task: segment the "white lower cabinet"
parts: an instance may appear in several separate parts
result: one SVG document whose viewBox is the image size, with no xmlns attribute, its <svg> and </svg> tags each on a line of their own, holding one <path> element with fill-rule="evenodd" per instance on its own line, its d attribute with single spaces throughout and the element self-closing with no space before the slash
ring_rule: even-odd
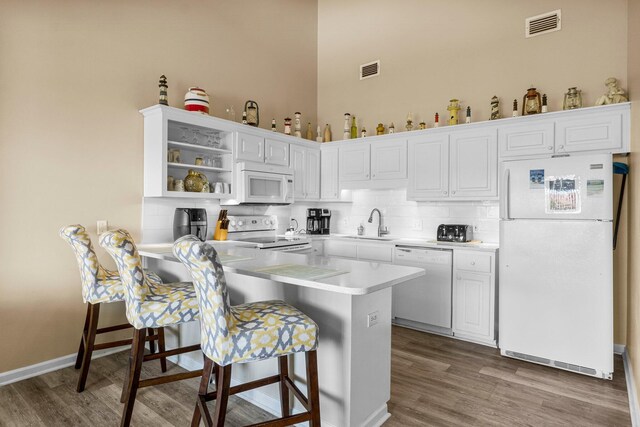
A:
<svg viewBox="0 0 640 427">
<path fill-rule="evenodd" d="M 496 345 L 496 293 L 495 276 L 496 266 L 494 253 L 464 250 L 454 250 L 453 301 L 453 332 L 456 337 L 494 346 Z"/>
<path fill-rule="evenodd" d="M 330 240 L 325 241 L 324 248 L 324 255 L 328 256 L 357 259 L 357 247 L 356 242 L 347 241 L 330 239 Z"/>
<path fill-rule="evenodd" d="M 356 239 L 350 240 L 330 239 L 325 241 L 324 246 L 324 256 L 330 256 L 357 259 L 364 261 L 385 262 L 390 263 L 393 259 L 393 255 L 394 245 L 385 243 L 378 243 L 358 241 Z"/>
</svg>

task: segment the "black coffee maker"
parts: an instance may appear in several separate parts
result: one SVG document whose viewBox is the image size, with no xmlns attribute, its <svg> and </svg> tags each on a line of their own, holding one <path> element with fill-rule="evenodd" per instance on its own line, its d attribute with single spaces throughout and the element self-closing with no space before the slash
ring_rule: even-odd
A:
<svg viewBox="0 0 640 427">
<path fill-rule="evenodd" d="M 207 226 L 207 211 L 203 208 L 176 208 L 174 215 L 173 228 L 173 234 L 174 240 L 186 235 L 192 234 L 198 237 L 202 241 L 206 240 Z"/>
<path fill-rule="evenodd" d="M 331 212 L 329 209 L 315 208 L 307 209 L 307 234 L 319 234 L 326 235 L 330 234 L 330 224 Z"/>
</svg>

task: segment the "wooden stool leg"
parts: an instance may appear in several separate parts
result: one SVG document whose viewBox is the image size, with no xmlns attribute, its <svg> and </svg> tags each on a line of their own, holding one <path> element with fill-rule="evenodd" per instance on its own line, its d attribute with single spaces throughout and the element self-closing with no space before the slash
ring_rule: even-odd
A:
<svg viewBox="0 0 640 427">
<path fill-rule="evenodd" d="M 81 338 L 78 352 L 75 364 L 75 369 L 79 369 L 81 367 L 85 350 L 85 343 L 87 335 L 89 324 L 91 308 L 91 304 L 87 302 L 87 308 L 83 330 Z"/>
<path fill-rule="evenodd" d="M 307 381 L 307 393 L 311 415 L 310 427 L 321 427 L 319 393 L 317 359 L 317 354 L 315 350 L 306 353 Z"/>
<path fill-rule="evenodd" d="M 130 354 L 128 384 L 123 385 L 128 389 L 127 396 L 121 422 L 121 427 L 128 427 L 130 424 L 137 392 L 144 355 L 145 346 L 146 330 L 144 329 L 140 329 L 135 332 L 133 339 L 132 350 Z"/>
<path fill-rule="evenodd" d="M 156 348 L 155 347 L 155 339 L 154 341 L 153 339 L 149 341 L 149 346 L 150 352 L 151 354 L 155 353 Z M 147 328 L 148 336 L 150 337 L 154 335 L 154 329 L 152 328 Z"/>
<path fill-rule="evenodd" d="M 228 401 L 230 391 L 231 369 L 232 365 L 227 365 L 225 366 L 219 366 L 217 370 L 216 387 L 217 394 L 216 397 L 216 403 L 214 417 L 214 427 L 224 427 L 225 420 Z"/>
<path fill-rule="evenodd" d="M 86 337 L 85 345 L 80 374 L 76 388 L 77 392 L 81 392 L 84 390 L 91 361 L 95 340 L 99 317 L 100 304 L 89 304 L 89 322 Z"/>
<path fill-rule="evenodd" d="M 161 353 L 166 351 L 165 342 L 164 327 L 161 327 L 157 329 L 158 337 L 158 342 L 159 352 L 162 352 Z M 167 362 L 166 357 L 162 357 L 160 360 L 161 368 L 161 370 L 164 374 L 167 370 Z"/>
<path fill-rule="evenodd" d="M 205 397 L 208 392 L 208 386 L 210 382 L 212 374 L 214 373 L 214 362 L 205 355 L 204 358 L 204 364 L 198 396 L 192 419 L 191 426 L 195 427 L 199 426 L 202 415 L 204 414 L 205 424 L 208 427 L 212 426 L 213 424 L 210 414 L 206 406 L 206 402 Z"/>
<path fill-rule="evenodd" d="M 290 405 L 289 390 L 286 384 L 285 379 L 289 375 L 288 368 L 288 356 L 280 356 L 279 359 L 280 390 L 281 406 L 282 417 L 290 416 Z"/>
</svg>

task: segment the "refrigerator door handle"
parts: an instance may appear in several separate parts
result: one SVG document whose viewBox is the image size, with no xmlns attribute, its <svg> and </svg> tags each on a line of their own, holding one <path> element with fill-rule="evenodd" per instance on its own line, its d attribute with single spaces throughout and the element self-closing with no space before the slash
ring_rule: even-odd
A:
<svg viewBox="0 0 640 427">
<path fill-rule="evenodd" d="M 510 220 L 509 204 L 510 190 L 509 186 L 510 182 L 510 169 L 505 169 L 503 173 L 501 185 L 502 198 L 501 196 L 500 201 L 500 218 L 504 220 Z"/>
</svg>

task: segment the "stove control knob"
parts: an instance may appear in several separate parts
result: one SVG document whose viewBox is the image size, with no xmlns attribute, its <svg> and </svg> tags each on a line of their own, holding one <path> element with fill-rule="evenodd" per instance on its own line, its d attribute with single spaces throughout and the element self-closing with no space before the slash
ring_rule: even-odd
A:
<svg viewBox="0 0 640 427">
<path fill-rule="evenodd" d="M 237 222 L 237 226 L 240 227 L 242 227 L 244 225 L 244 221 L 241 220 Z"/>
<path fill-rule="evenodd" d="M 236 226 L 236 222 L 235 220 L 231 220 L 230 223 L 231 227 L 235 227 Z"/>
<path fill-rule="evenodd" d="M 271 221 L 268 219 L 264 219 L 263 222 L 265 225 L 270 225 Z"/>
</svg>

